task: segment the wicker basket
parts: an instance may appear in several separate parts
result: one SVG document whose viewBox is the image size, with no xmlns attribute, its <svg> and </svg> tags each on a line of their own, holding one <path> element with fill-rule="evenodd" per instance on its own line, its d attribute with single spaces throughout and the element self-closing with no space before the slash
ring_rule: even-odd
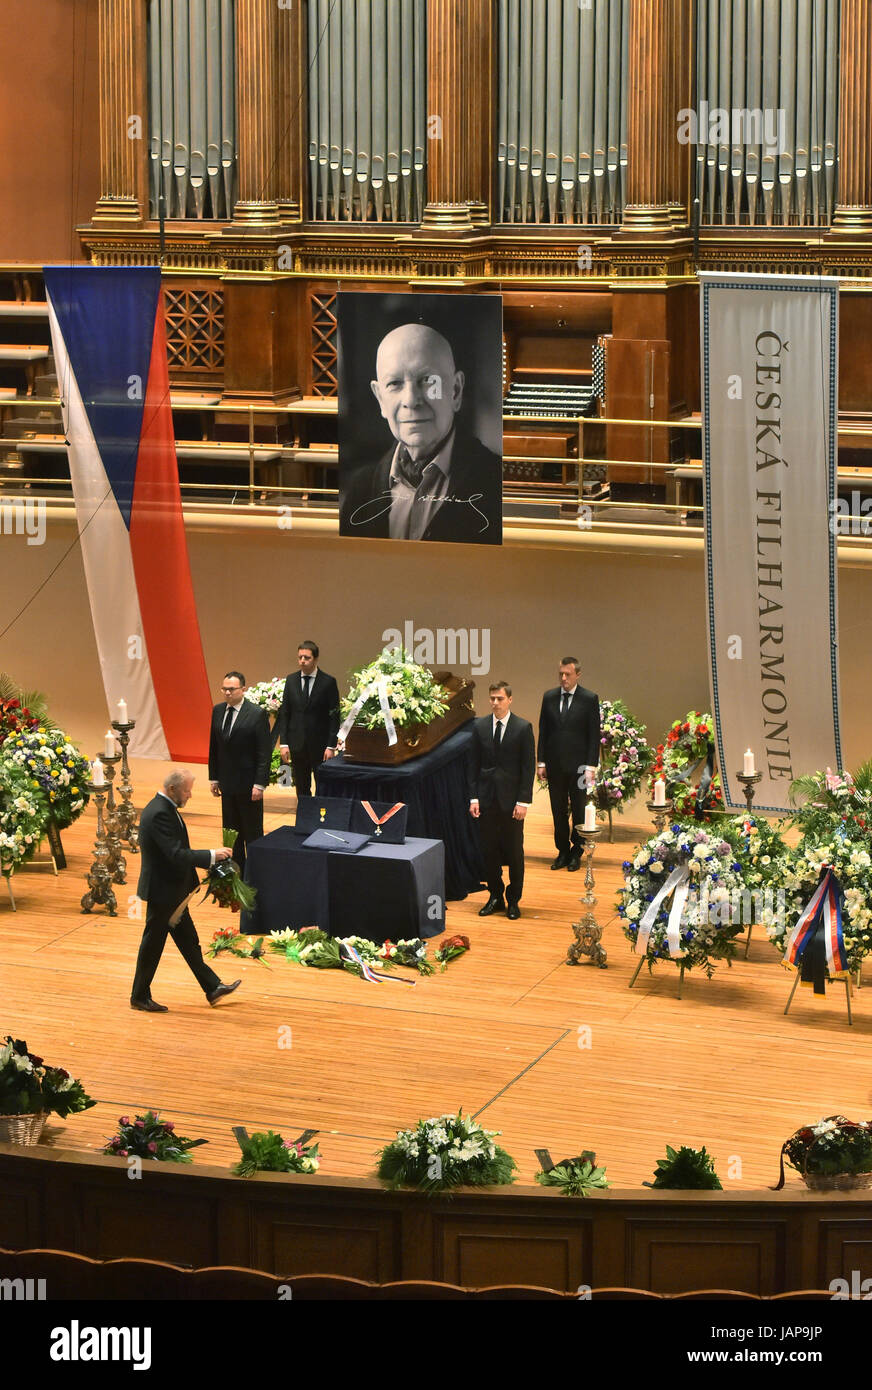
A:
<svg viewBox="0 0 872 1390">
<path fill-rule="evenodd" d="M 47 1118 L 46 1112 L 35 1112 L 35 1113 L 11 1115 L 0 1115 L 0 1142 L 29 1146 L 37 1145 Z"/>
<path fill-rule="evenodd" d="M 849 1191 L 860 1190 L 872 1187 L 872 1171 L 863 1173 L 847 1173 L 825 1174 L 803 1173 L 802 1177 L 808 1188 L 813 1191 Z"/>
</svg>

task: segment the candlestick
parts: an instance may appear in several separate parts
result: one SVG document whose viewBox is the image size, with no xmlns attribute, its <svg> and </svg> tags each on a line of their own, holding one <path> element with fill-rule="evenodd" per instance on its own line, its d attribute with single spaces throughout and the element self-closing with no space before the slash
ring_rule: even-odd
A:
<svg viewBox="0 0 872 1390">
<path fill-rule="evenodd" d="M 750 747 L 745 753 L 743 757 L 743 774 L 746 776 L 754 776 L 756 771 L 754 755 Z"/>
<path fill-rule="evenodd" d="M 674 808 L 674 800 L 667 798 L 662 806 L 657 804 L 656 799 L 647 801 L 646 805 L 653 818 L 656 832 L 659 834 L 665 830 Z"/>
<path fill-rule="evenodd" d="M 127 723 L 128 715 L 127 704 L 123 699 L 118 702 L 118 716 L 117 723 L 123 725 Z M 114 726 L 116 721 L 112 721 Z"/>
<path fill-rule="evenodd" d="M 745 771 L 736 775 L 738 780 L 742 783 L 747 807 L 748 815 L 752 814 L 755 785 L 762 780 L 762 773 L 756 772 L 750 774 Z M 747 753 L 744 760 L 747 762 Z"/>
<path fill-rule="evenodd" d="M 130 732 L 135 726 L 135 721 L 119 721 L 113 721 L 113 727 L 118 733 L 118 741 L 121 746 L 121 779 L 119 785 L 121 801 L 117 808 L 120 839 L 127 845 L 130 852 L 135 854 L 139 852 L 138 841 L 137 809 L 133 803 L 133 786 L 131 782 L 127 751 L 130 740 Z"/>
<path fill-rule="evenodd" d="M 655 806 L 662 807 L 666 805 L 666 786 L 664 778 L 660 777 L 654 782 L 653 797 L 653 803 Z"/>
<path fill-rule="evenodd" d="M 596 811 L 596 807 L 594 802 L 589 800 L 586 804 L 583 825 L 583 830 L 589 833 L 597 830 Z"/>
<path fill-rule="evenodd" d="M 117 756 L 116 741 L 111 729 L 106 732 L 104 743 L 104 758 L 108 759 Z"/>
<path fill-rule="evenodd" d="M 120 754 L 116 754 L 110 758 L 104 754 L 103 762 L 107 785 L 106 792 L 105 830 L 106 854 L 106 866 L 113 882 L 120 884 L 126 883 L 126 863 L 121 847 L 120 830 L 121 828 L 112 784 L 115 776 L 115 764 L 120 761 Z"/>
<path fill-rule="evenodd" d="M 101 787 L 105 787 L 105 778 L 103 766 L 98 756 L 91 765 L 92 777 L 92 782 L 94 786 Z"/>
<path fill-rule="evenodd" d="M 94 849 L 94 859 L 90 870 L 86 877 L 89 888 L 81 900 L 81 913 L 90 913 L 95 905 L 105 905 L 110 916 L 115 916 L 117 912 L 117 904 L 112 885 L 112 875 L 107 864 L 108 854 L 103 815 L 103 809 L 107 795 L 105 778 L 99 782 L 93 779 L 86 789 L 94 799 L 97 811 L 97 830 Z"/>
<path fill-rule="evenodd" d="M 593 910 L 597 900 L 593 892 L 595 884 L 593 869 L 593 858 L 597 841 L 603 830 L 597 826 L 592 831 L 576 826 L 576 830 L 580 833 L 584 841 L 583 854 L 585 865 L 585 893 L 581 900 L 587 909 L 582 918 L 573 924 L 575 940 L 569 945 L 566 964 L 579 965 L 582 957 L 589 957 L 591 962 L 602 968 L 607 968 L 607 954 L 601 943 L 602 927 L 596 920 Z"/>
</svg>

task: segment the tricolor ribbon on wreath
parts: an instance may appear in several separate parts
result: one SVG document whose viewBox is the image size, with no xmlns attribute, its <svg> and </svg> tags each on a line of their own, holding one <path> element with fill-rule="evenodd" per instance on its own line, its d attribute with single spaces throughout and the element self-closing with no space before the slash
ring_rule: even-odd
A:
<svg viewBox="0 0 872 1390">
<path fill-rule="evenodd" d="M 400 977 L 392 976 L 382 972 L 374 971 L 363 958 L 354 946 L 340 940 L 339 945 L 340 955 L 351 961 L 359 967 L 363 978 L 367 980 L 381 983 L 386 981 L 415 986 L 416 981 Z"/>
<path fill-rule="evenodd" d="M 846 977 L 849 972 L 842 922 L 842 888 L 832 868 L 823 866 L 819 883 L 808 903 L 801 913 L 788 937 L 782 964 L 787 969 L 800 969 L 801 984 L 812 984 L 816 994 L 824 994 L 827 974 L 832 979 Z"/>
<path fill-rule="evenodd" d="M 343 744 L 365 702 L 373 696 L 377 696 L 384 721 L 389 746 L 396 744 L 398 740 L 394 723 L 388 700 L 386 679 L 380 679 L 365 689 L 354 702 L 340 728 L 337 737 L 337 742 Z"/>
<path fill-rule="evenodd" d="M 669 896 L 674 894 L 668 920 L 666 941 L 669 953 L 675 959 L 684 954 L 681 948 L 680 935 L 681 921 L 690 888 L 690 873 L 687 865 L 680 865 L 673 869 L 669 876 L 646 909 L 641 919 L 635 945 L 635 954 L 646 954 L 650 935 L 656 921 L 661 904 L 668 900 Z"/>
</svg>

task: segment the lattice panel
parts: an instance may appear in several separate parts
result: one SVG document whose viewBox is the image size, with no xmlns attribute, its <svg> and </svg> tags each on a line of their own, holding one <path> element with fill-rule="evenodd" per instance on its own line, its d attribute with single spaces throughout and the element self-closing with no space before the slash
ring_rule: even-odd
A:
<svg viewBox="0 0 872 1390">
<path fill-rule="evenodd" d="M 197 370 L 213 372 L 224 366 L 224 304 L 223 291 L 212 289 L 169 289 L 165 287 L 167 344 L 170 370 Z"/>
<path fill-rule="evenodd" d="M 316 396 L 333 397 L 338 396 L 337 331 L 336 293 L 320 295 L 313 293 L 310 297 L 312 393 Z"/>
</svg>

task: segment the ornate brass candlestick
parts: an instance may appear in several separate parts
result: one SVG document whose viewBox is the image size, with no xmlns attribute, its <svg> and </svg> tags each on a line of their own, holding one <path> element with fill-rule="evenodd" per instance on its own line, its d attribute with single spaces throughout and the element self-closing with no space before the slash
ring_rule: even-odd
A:
<svg viewBox="0 0 872 1390">
<path fill-rule="evenodd" d="M 667 798 L 663 806 L 657 805 L 652 799 L 646 802 L 647 809 L 652 814 L 656 831 L 659 834 L 665 830 L 668 822 L 671 818 L 674 807 L 674 800 Z"/>
<path fill-rule="evenodd" d="M 135 721 L 121 722 L 112 720 L 112 726 L 118 733 L 118 741 L 121 746 L 121 779 L 119 785 L 121 800 L 117 807 L 117 814 L 119 826 L 119 837 L 128 847 L 130 852 L 134 854 L 138 853 L 138 813 L 133 803 L 133 788 L 130 778 L 130 771 L 127 756 L 127 750 L 130 739 L 130 732 L 135 726 Z"/>
<path fill-rule="evenodd" d="M 757 772 L 753 774 L 737 773 L 736 777 L 743 784 L 743 788 L 746 801 L 748 814 L 751 815 L 753 811 L 754 790 L 756 785 L 762 778 L 762 773 Z"/>
<path fill-rule="evenodd" d="M 101 758 L 107 782 L 107 791 L 105 821 L 105 832 L 107 852 L 107 867 L 115 884 L 126 884 L 126 863 L 121 847 L 119 809 L 114 796 L 112 784 L 115 776 L 115 764 L 120 761 L 120 753 L 108 758 L 104 753 Z"/>
<path fill-rule="evenodd" d="M 585 895 L 580 899 L 586 910 L 581 919 L 573 925 L 575 940 L 569 945 L 566 964 L 579 965 L 582 957 L 590 957 L 591 963 L 606 969 L 607 954 L 601 943 L 602 927 L 596 920 L 593 910 L 597 900 L 593 892 L 595 883 L 592 865 L 596 844 L 602 833 L 602 828 L 598 827 L 593 831 L 586 831 L 581 827 L 574 827 L 584 840 L 583 858 L 585 867 Z"/>
<path fill-rule="evenodd" d="M 104 823 L 103 810 L 107 795 L 107 785 L 99 786 L 89 783 L 86 790 L 93 797 L 97 808 L 97 830 L 94 849 L 94 860 L 87 876 L 89 891 L 81 898 L 81 912 L 90 913 L 96 905 L 105 905 L 110 916 L 115 916 L 117 912 L 117 904 L 112 885 L 112 874 L 108 866 L 108 850 Z"/>
</svg>

